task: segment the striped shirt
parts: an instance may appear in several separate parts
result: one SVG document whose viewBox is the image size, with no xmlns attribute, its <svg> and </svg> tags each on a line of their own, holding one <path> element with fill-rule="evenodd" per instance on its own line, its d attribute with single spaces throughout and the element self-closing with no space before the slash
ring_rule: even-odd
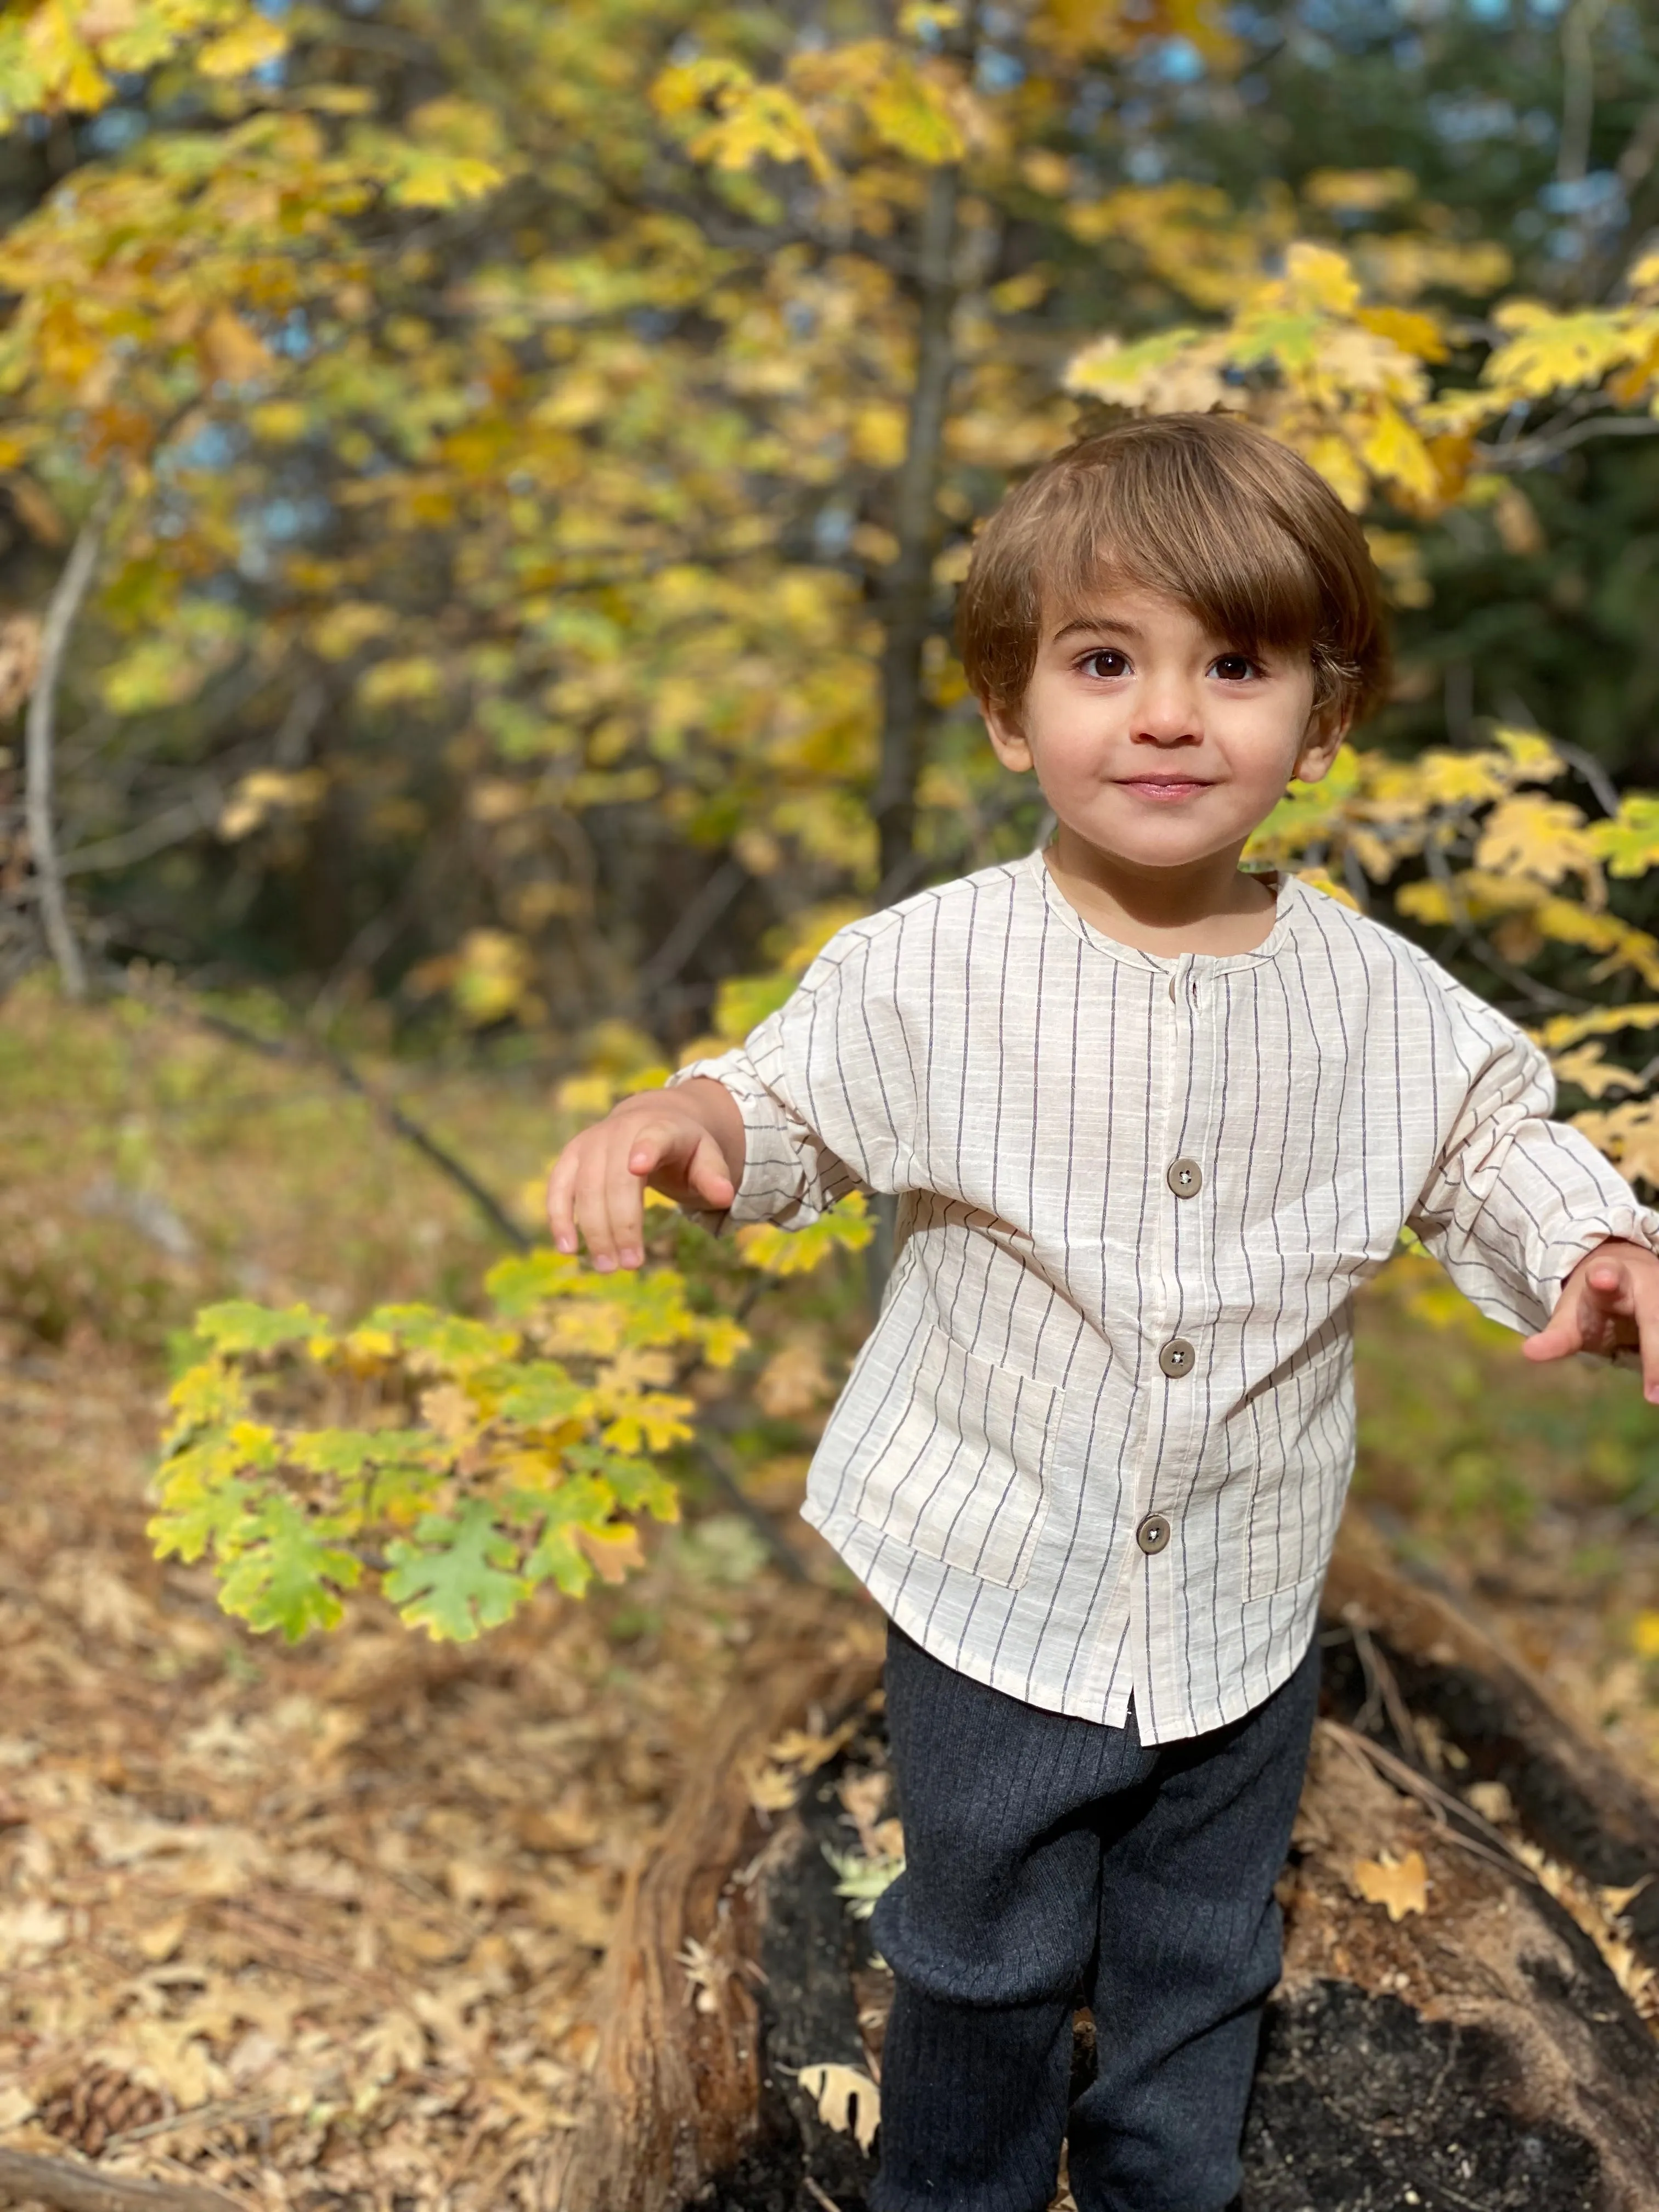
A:
<svg viewBox="0 0 1659 2212">
<path fill-rule="evenodd" d="M 1524 1033 L 1403 938 L 1292 878 L 1279 883 L 1272 933 L 1248 953 L 1159 957 L 1109 939 L 1070 906 L 1038 854 L 927 891 L 842 930 L 742 1048 L 682 1070 L 719 1079 L 740 1105 L 748 1153 L 730 1221 L 804 1224 L 854 1188 L 897 1194 L 896 1255 L 884 1304 L 813 1458 L 804 1513 L 911 1638 L 957 1670 L 1036 1705 L 1121 1726 L 1133 1695 L 1141 1738 L 1155 1744 L 1213 1729 L 1256 1706 L 1289 1676 L 1305 1652 L 1354 1457 L 1352 1299 L 1410 1226 L 1482 1311 L 1519 1330 L 1543 1324 L 1571 1268 L 1607 1237 L 1659 1246 L 1659 1218 L 1581 1134 L 1555 1121 L 1549 1066 Z"/>
</svg>

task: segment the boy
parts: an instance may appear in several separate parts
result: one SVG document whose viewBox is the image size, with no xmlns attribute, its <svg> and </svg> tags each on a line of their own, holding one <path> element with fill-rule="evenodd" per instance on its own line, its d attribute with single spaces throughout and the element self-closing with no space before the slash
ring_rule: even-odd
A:
<svg viewBox="0 0 1659 2212">
<path fill-rule="evenodd" d="M 922 893 L 842 931 L 747 1044 L 628 1102 L 566 1148 L 549 1186 L 555 1242 L 605 1268 L 641 1263 L 642 1183 L 736 1221 L 804 1222 L 854 1187 L 897 1194 L 897 1255 L 880 1316 L 824 1432 L 804 1510 L 889 1613 L 888 1711 L 908 1859 L 873 1927 L 897 1984 L 884 2055 L 878 2212 L 1042 2212 L 1065 2136 L 1080 2212 L 1223 2212 L 1240 2187 L 1238 2147 L 1262 2003 L 1280 1966 L 1274 1884 L 1286 1850 L 1317 1694 L 1315 1612 L 1352 1464 L 1351 1296 L 1411 1225 L 1481 1310 L 1531 1336 L 1533 1358 L 1639 1344 L 1647 1397 L 1659 1401 L 1659 1219 L 1580 1135 L 1553 1121 L 1547 1064 L 1519 1030 L 1404 939 L 1297 881 L 1241 873 L 1241 850 L 1293 776 L 1317 781 L 1386 678 L 1380 598 L 1361 531 L 1320 477 L 1286 449 L 1223 415 L 1129 422 L 1054 457 L 1009 497 L 982 532 L 962 597 L 962 654 L 999 757 L 1036 778 L 1057 823 L 1050 849 Z M 1073 2007 L 1085 1995 L 1097 2018 L 1098 2077 L 1067 2112 Z"/>
</svg>

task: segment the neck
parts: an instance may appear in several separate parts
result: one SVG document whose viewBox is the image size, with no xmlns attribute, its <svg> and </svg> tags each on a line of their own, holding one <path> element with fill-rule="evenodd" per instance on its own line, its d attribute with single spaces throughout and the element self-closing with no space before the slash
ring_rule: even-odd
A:
<svg viewBox="0 0 1659 2212">
<path fill-rule="evenodd" d="M 1046 857 L 1050 875 L 1064 896 L 1091 925 L 1119 942 L 1156 954 L 1193 952 L 1227 953 L 1252 950 L 1271 932 L 1274 917 L 1273 896 L 1260 879 L 1238 871 L 1243 842 L 1173 867 L 1142 866 L 1092 847 L 1062 823 Z"/>
</svg>

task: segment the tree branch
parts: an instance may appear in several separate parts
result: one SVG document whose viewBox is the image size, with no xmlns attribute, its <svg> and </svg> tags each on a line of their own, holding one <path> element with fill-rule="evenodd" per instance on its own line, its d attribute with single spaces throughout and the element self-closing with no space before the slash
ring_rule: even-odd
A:
<svg viewBox="0 0 1659 2212">
<path fill-rule="evenodd" d="M 1494 471 L 1510 471 L 1537 466 L 1590 441 L 1603 437 L 1643 437 L 1659 434 L 1659 418 L 1598 415 L 1582 418 L 1557 432 L 1547 428 L 1534 434 L 1518 436 L 1508 443 L 1476 445 L 1475 451 L 1483 467 Z"/>
<path fill-rule="evenodd" d="M 533 1249 L 534 1240 L 465 1164 L 392 1102 L 380 1095 L 343 1054 L 325 1047 L 299 1049 L 281 1040 L 268 1038 L 210 1010 L 146 992 L 125 971 L 115 970 L 112 978 L 116 987 L 157 1010 L 176 1014 L 218 1036 L 266 1057 L 297 1064 L 318 1060 L 327 1066 L 342 1085 L 362 1100 L 391 1131 L 417 1151 L 466 1196 L 501 1239 L 520 1253 Z"/>
<path fill-rule="evenodd" d="M 53 742 L 58 688 L 70 635 L 91 581 L 118 490 L 118 478 L 106 477 L 80 531 L 48 602 L 42 629 L 40 668 L 30 700 L 26 725 L 26 814 L 31 863 L 38 883 L 42 921 L 47 943 L 67 995 L 78 1000 L 87 994 L 85 963 L 69 921 L 55 836 L 53 805 Z"/>
<path fill-rule="evenodd" d="M 1594 40 L 1609 0 L 1573 0 L 1564 20 L 1561 33 L 1564 75 L 1563 111 L 1558 147 L 1557 179 L 1566 184 L 1582 181 L 1588 171 L 1594 116 Z"/>
<path fill-rule="evenodd" d="M 62 857 L 58 868 L 64 877 L 119 869 L 145 859 L 212 828 L 223 805 L 223 793 L 211 782 L 205 790 L 127 830 L 74 849 Z"/>
<path fill-rule="evenodd" d="M 128 2175 L 105 2172 L 64 2157 L 47 2157 L 0 2148 L 0 2193 L 7 2201 L 44 2203 L 60 2212 L 237 2212 L 237 2201 L 216 2191 L 151 2181 Z"/>
</svg>

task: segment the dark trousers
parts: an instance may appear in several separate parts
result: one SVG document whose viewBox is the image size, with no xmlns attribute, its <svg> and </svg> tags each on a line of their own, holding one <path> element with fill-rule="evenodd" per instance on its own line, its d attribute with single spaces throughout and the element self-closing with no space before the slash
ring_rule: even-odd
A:
<svg viewBox="0 0 1659 2212">
<path fill-rule="evenodd" d="M 1280 1972 L 1281 1917 L 1272 1891 L 1284 1863 L 1303 1778 L 1319 1683 L 1317 1646 L 1273 1698 L 1239 1721 L 1188 1741 L 1143 1747 L 1132 1711 L 1121 1730 L 1030 1706 L 947 1668 L 890 1623 L 885 1702 L 906 1848 L 906 1870 L 878 1903 L 872 1932 L 897 1983 L 883 2057 L 879 2174 L 869 2201 L 876 2212 L 1043 2212 L 1054 2191 L 1062 2138 L 1079 2212 L 1222 2212 L 1241 2186 L 1239 2145 L 1264 2000 Z M 1095 2014 L 1098 2074 L 1068 2112 L 1073 2007 L 1084 2001 Z"/>
</svg>

